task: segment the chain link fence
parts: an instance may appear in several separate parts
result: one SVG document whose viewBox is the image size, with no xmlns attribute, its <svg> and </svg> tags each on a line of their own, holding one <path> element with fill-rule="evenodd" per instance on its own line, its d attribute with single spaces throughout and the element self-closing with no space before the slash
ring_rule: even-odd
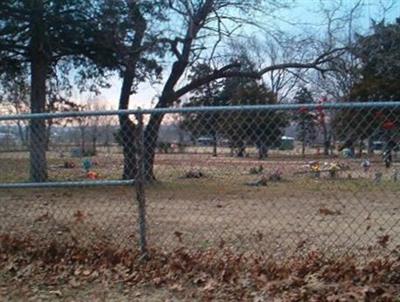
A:
<svg viewBox="0 0 400 302">
<path fill-rule="evenodd" d="M 144 255 L 149 248 L 175 249 L 181 247 L 200 249 L 228 247 L 242 252 L 255 251 L 277 257 L 285 257 L 315 249 L 328 253 L 355 254 L 379 253 L 384 249 L 394 249 L 400 245 L 400 187 L 399 142 L 400 102 L 374 103 L 335 103 L 183 108 L 100 112 L 77 112 L 0 117 L 0 214 L 1 218 L 0 235 L 34 239 L 37 243 L 57 242 L 88 247 L 99 244 L 124 249 L 140 249 Z"/>
</svg>

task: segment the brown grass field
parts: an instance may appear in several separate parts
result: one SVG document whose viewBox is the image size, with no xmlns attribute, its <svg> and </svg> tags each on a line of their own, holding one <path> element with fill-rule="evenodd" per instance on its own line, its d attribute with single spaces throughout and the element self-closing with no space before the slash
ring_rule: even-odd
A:
<svg viewBox="0 0 400 302">
<path fill-rule="evenodd" d="M 370 172 L 364 174 L 357 160 L 340 160 L 349 166 L 349 170 L 340 172 L 336 180 L 323 173 L 320 178 L 313 178 L 310 173 L 297 173 L 308 169 L 304 167 L 305 161 L 300 158 L 277 157 L 264 161 L 248 158 L 241 159 L 224 156 L 214 158 L 206 154 L 174 155 L 158 155 L 156 163 L 157 183 L 146 187 L 148 230 L 148 243 L 151 248 L 171 252 L 183 247 L 196 251 L 229 248 L 237 252 L 261 254 L 273 259 L 286 259 L 294 255 L 301 256 L 312 250 L 331 255 L 355 255 L 364 257 L 390 252 L 400 246 L 400 183 L 391 180 L 392 170 L 385 170 L 378 160 L 374 161 Z M 41 246 L 54 241 L 61 245 L 72 244 L 80 247 L 111 246 L 116 249 L 137 249 L 137 210 L 134 188 L 118 187 L 86 188 L 6 190 L 0 190 L 0 233 L 23 239 L 28 239 Z M 135 296 L 126 295 L 113 287 L 112 291 L 102 292 L 102 285 L 94 283 L 84 288 L 84 297 L 98 296 L 98 301 L 168 301 L 179 301 L 177 296 L 162 288 L 135 287 L 139 294 Z M 27 178 L 27 154 L 1 153 L 0 182 L 20 181 Z M 78 159 L 74 169 L 61 169 L 64 160 L 49 154 L 50 176 L 51 180 L 84 180 L 85 176 Z M 95 158 L 99 165 L 93 168 L 102 178 L 117 179 L 121 172 L 121 155 L 108 155 Z M 257 181 L 262 175 L 249 174 L 250 167 L 264 166 L 264 174 L 268 177 L 275 169 L 280 169 L 284 180 L 277 182 L 268 181 L 267 186 L 247 186 L 248 182 Z M 183 177 L 189 170 L 201 170 L 206 176 L 198 179 Z M 67 286 L 62 291 L 67 293 L 66 301 L 72 301 L 76 289 Z M 384 174 L 382 182 L 374 184 L 373 177 L 378 170 Z M 51 300 L 59 295 L 46 293 L 44 300 Z M 10 282 L 5 272 L 0 275 L 0 281 Z M 17 291 L 11 296 L 18 300 Z"/>
<path fill-rule="evenodd" d="M 399 244 L 400 218 L 398 199 L 400 192 L 400 184 L 390 179 L 390 171 L 385 171 L 381 163 L 376 162 L 369 173 L 362 172 L 357 161 L 344 162 L 351 168 L 340 173 L 336 179 L 331 179 L 324 172 L 319 179 L 314 179 L 309 173 L 297 174 L 301 171 L 306 171 L 303 160 L 277 158 L 267 161 L 260 161 L 250 158 L 240 159 L 229 157 L 212 157 L 205 155 L 176 155 L 159 155 L 155 169 L 159 180 L 156 184 L 147 186 L 147 205 L 149 237 L 150 245 L 174 248 L 182 245 L 195 248 L 203 248 L 228 244 L 240 250 L 258 249 L 275 256 L 286 256 L 304 249 L 319 249 L 333 251 L 351 251 L 359 253 L 369 249 L 383 236 L 389 236 L 388 245 L 393 247 Z M 134 247 L 136 238 L 137 213 L 134 188 L 115 187 L 111 188 L 89 188 L 6 190 L 0 190 L 0 201 L 1 233 L 10 233 L 48 240 L 69 240 L 86 244 L 98 240 L 123 247 Z M 63 160 L 49 157 L 50 179 L 55 180 L 85 180 L 85 175 L 78 161 L 74 169 L 61 169 Z M 95 158 L 99 165 L 93 168 L 102 178 L 117 179 L 121 170 L 120 159 L 118 155 Z M 2 173 L 2 182 L 8 177 L 15 180 L 22 179 L 27 170 L 27 159 L 10 154 L 8 159 L 2 162 L 2 170 L 15 173 Z M 268 182 L 267 186 L 247 186 L 263 176 L 249 174 L 250 168 L 263 165 L 266 177 L 278 168 L 282 171 L 283 180 L 279 182 Z M 189 179 L 182 176 L 189 170 L 200 170 L 206 175 L 203 179 Z M 378 184 L 373 183 L 374 173 L 379 170 L 384 174 L 382 182 Z"/>
</svg>

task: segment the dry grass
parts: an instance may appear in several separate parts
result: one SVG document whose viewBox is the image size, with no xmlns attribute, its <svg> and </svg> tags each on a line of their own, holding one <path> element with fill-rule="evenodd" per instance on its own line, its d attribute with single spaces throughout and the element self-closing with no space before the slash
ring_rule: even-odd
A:
<svg viewBox="0 0 400 302">
<path fill-rule="evenodd" d="M 317 250 L 326 255 L 354 254 L 360 256 L 388 253 L 400 246 L 399 183 L 390 180 L 392 171 L 384 171 L 381 163 L 376 162 L 369 173 L 361 172 L 358 161 L 348 161 L 350 171 L 341 172 L 338 179 L 330 179 L 324 174 L 321 179 L 314 179 L 308 174 L 295 174 L 304 169 L 304 161 L 298 158 L 284 160 L 276 158 L 266 161 L 260 161 L 250 158 L 212 157 L 205 155 L 158 155 L 155 169 L 160 182 L 146 187 L 147 197 L 148 239 L 150 247 L 170 252 L 182 247 L 206 253 L 208 249 L 229 248 L 236 252 L 255 253 L 276 259 L 285 259 L 289 256 L 306 254 L 309 250 Z M 137 249 L 137 212 L 134 188 L 124 187 L 106 188 L 0 190 L 0 234 L 6 234 L 42 246 L 58 243 L 61 247 L 71 245 L 82 248 L 111 247 L 117 250 Z M 71 283 L 76 277 L 73 270 L 66 275 L 57 270 L 53 281 L 44 271 L 40 278 L 18 277 L 20 270 L 30 268 L 27 264 L 16 271 L 8 266 L 0 267 L 0 299 L 17 301 L 30 299 L 36 301 L 187 301 L 204 300 L 204 290 L 191 289 L 191 281 L 182 285 L 155 286 L 154 282 L 128 285 L 124 281 L 107 278 L 79 284 Z M 0 173 L 0 182 L 27 180 L 27 156 L 9 154 L 0 163 L 1 170 L 7 173 Z M 64 160 L 51 153 L 49 159 L 51 180 L 84 180 L 85 176 L 77 159 L 75 169 L 60 168 Z M 103 177 L 113 179 L 119 177 L 122 168 L 120 155 L 96 157 L 99 164 L 95 169 Z M 283 175 L 283 182 L 269 182 L 265 188 L 245 185 L 263 176 L 249 174 L 250 168 L 263 165 L 266 176 L 279 168 Z M 205 178 L 189 179 L 182 177 L 193 168 L 205 173 Z M 378 184 L 373 183 L 373 174 L 378 171 L 384 172 L 384 180 Z M 227 297 L 225 293 L 219 297 L 222 302 Z"/>
<path fill-rule="evenodd" d="M 171 249 L 181 246 L 204 248 L 219 246 L 232 246 L 239 250 L 255 250 L 279 257 L 314 249 L 333 252 L 354 252 L 363 254 L 378 247 L 393 248 L 400 244 L 400 217 L 398 202 L 400 191 L 399 183 L 390 180 L 392 171 L 385 171 L 381 162 L 375 162 L 371 171 L 367 173 L 362 172 L 357 161 L 341 161 L 351 169 L 339 173 L 339 179 L 329 179 L 326 174 L 319 179 L 312 178 L 310 174 L 297 174 L 307 169 L 299 158 L 273 159 L 266 161 L 259 161 L 253 158 L 212 157 L 205 154 L 163 154 L 157 156 L 155 169 L 160 182 L 147 188 L 147 202 L 149 241 L 151 245 Z M 137 247 L 137 213 L 134 190 L 130 188 L 78 188 L 74 189 L 18 190 L 0 190 L 0 233 L 9 233 L 48 241 L 77 242 L 84 246 L 100 242 L 120 247 Z M 27 154 L 2 153 L 0 182 L 27 180 L 28 161 Z M 85 180 L 79 159 L 72 159 L 77 166 L 73 169 L 63 169 L 62 165 L 65 159 L 59 158 L 57 153 L 48 153 L 50 179 L 55 180 Z M 99 164 L 92 168 L 104 178 L 117 179 L 121 172 L 121 154 L 107 155 L 101 154 L 94 158 Z M 245 185 L 258 179 L 262 175 L 251 175 L 248 170 L 261 165 L 266 176 L 277 169 L 281 170 L 284 180 L 280 182 L 269 182 L 266 187 L 253 187 Z M 191 169 L 200 169 L 207 177 L 199 179 L 186 179 L 182 177 Z M 381 184 L 373 184 L 373 174 L 379 171 L 385 173 Z M 382 240 L 386 235 L 389 239 L 382 244 Z"/>
<path fill-rule="evenodd" d="M 239 250 L 257 250 L 279 257 L 315 248 L 325 251 L 364 253 L 379 246 L 378 241 L 383 236 L 389 236 L 388 247 L 393 248 L 400 243 L 397 235 L 400 231 L 400 214 L 398 210 L 398 191 L 386 189 L 381 185 L 367 191 L 361 191 L 365 184 L 354 181 L 306 180 L 295 182 L 270 183 L 267 187 L 249 187 L 244 184 L 244 177 L 221 181 L 214 178 L 198 179 L 175 179 L 147 187 L 149 241 L 151 245 L 171 249 L 181 246 L 203 249 L 218 246 L 232 246 Z M 134 188 L 97 188 L 38 190 L 0 190 L 0 232 L 32 237 L 40 240 L 77 242 L 84 246 L 99 242 L 125 247 L 136 247 L 137 213 Z"/>
</svg>

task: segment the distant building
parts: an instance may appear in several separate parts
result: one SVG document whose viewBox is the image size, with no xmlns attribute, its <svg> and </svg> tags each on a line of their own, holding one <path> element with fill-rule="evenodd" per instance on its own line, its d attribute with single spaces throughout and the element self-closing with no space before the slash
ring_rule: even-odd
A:
<svg viewBox="0 0 400 302">
<path fill-rule="evenodd" d="M 197 137 L 196 143 L 201 146 L 210 146 L 214 144 L 214 139 L 211 137 L 207 137 L 203 136 L 198 138 Z"/>
<path fill-rule="evenodd" d="M 191 139 L 191 134 L 181 129 L 175 125 L 161 125 L 158 138 L 158 141 L 163 143 L 180 144 L 190 144 L 192 140 Z"/>
<path fill-rule="evenodd" d="M 293 137 L 286 136 L 282 136 L 281 139 L 280 145 L 279 149 L 284 150 L 293 150 L 294 148 L 295 138 Z"/>
</svg>

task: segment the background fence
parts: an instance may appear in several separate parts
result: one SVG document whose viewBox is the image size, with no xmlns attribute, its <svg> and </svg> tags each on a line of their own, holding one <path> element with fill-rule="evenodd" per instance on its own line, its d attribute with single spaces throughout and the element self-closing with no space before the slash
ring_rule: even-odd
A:
<svg viewBox="0 0 400 302">
<path fill-rule="evenodd" d="M 399 166 L 397 159 L 399 136 L 400 102 L 355 103 L 210 107 L 99 112 L 77 112 L 0 117 L 0 234 L 32 239 L 41 244 L 56 242 L 87 247 L 98 245 L 127 249 L 141 248 L 145 253 L 147 243 L 149 247 L 172 249 L 182 246 L 197 249 L 230 247 L 240 251 L 256 251 L 280 258 L 315 249 L 327 252 L 365 254 L 400 246 Z"/>
</svg>

